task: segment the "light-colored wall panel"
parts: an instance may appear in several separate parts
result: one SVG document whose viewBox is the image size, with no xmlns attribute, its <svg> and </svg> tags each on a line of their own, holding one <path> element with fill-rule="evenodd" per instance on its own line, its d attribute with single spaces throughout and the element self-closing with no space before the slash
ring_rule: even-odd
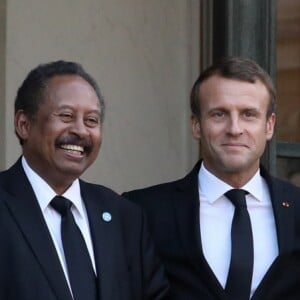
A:
<svg viewBox="0 0 300 300">
<path fill-rule="evenodd" d="M 8 125 L 6 131 L 6 166 L 11 165 L 21 153 L 13 128 L 13 104 L 17 89 L 28 72 L 39 63 L 60 59 L 74 60 L 80 62 L 98 81 L 106 100 L 107 112 L 104 124 L 104 136 L 102 149 L 97 162 L 86 172 L 85 179 L 109 186 L 118 191 L 149 185 L 176 178 L 183 175 L 195 162 L 196 144 L 192 141 L 189 128 L 189 117 L 188 96 L 193 82 L 198 74 L 199 12 L 198 1 L 166 0 L 143 1 L 139 0 L 53 0 L 49 1 L 31 0 L 9 0 L 7 8 L 6 107 L 6 120 Z"/>
</svg>

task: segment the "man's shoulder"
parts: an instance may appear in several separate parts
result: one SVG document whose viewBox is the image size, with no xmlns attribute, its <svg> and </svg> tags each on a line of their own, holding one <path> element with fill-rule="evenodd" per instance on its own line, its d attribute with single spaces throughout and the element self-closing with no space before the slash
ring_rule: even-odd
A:
<svg viewBox="0 0 300 300">
<path fill-rule="evenodd" d="M 164 194 L 168 194 L 179 186 L 182 181 L 182 179 L 162 183 L 146 187 L 138 189 L 131 190 L 127 192 L 123 193 L 123 196 L 132 198 L 141 197 L 147 197 L 147 196 L 151 197 L 157 194 L 163 195 Z"/>
<path fill-rule="evenodd" d="M 128 212 L 136 213 L 140 210 L 137 205 L 128 200 L 123 198 L 121 195 L 114 191 L 110 188 L 105 186 L 80 180 L 81 191 L 86 201 L 90 201 L 90 198 L 100 202 L 105 205 L 113 208 L 119 210 L 124 210 Z"/>
<path fill-rule="evenodd" d="M 121 195 L 129 199 L 134 202 L 147 202 L 148 200 L 152 202 L 159 201 L 163 199 L 172 199 L 175 194 L 181 191 L 185 191 L 188 189 L 194 188 L 197 186 L 197 182 L 199 167 L 199 162 L 192 170 L 192 171 L 182 178 L 176 180 L 163 183 L 139 189 L 132 190 L 124 193 Z"/>
<path fill-rule="evenodd" d="M 287 193 L 290 195 L 296 195 L 300 196 L 300 187 L 293 184 L 286 180 L 281 179 L 277 177 L 272 176 L 268 176 L 270 177 L 266 178 L 268 184 L 271 188 L 273 191 L 281 193 Z"/>
<path fill-rule="evenodd" d="M 106 194 L 112 197 L 114 197 L 118 198 L 119 195 L 114 191 L 110 188 L 99 184 L 88 182 L 81 179 L 80 178 L 80 183 L 81 189 L 85 190 L 89 190 L 94 193 Z"/>
<path fill-rule="evenodd" d="M 273 196 L 280 194 L 280 195 L 285 194 L 290 195 L 288 194 L 296 195 L 300 196 L 300 187 L 297 186 L 293 184 L 286 180 L 276 177 L 269 173 L 263 165 L 261 165 L 260 168 L 260 172 L 261 176 L 265 179 L 268 186 Z"/>
</svg>

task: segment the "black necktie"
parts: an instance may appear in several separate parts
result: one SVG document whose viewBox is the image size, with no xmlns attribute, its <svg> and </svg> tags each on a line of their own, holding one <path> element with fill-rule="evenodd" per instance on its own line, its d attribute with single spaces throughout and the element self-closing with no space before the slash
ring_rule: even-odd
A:
<svg viewBox="0 0 300 300">
<path fill-rule="evenodd" d="M 253 269 L 253 239 L 250 219 L 245 198 L 246 191 L 239 189 L 233 189 L 224 194 L 226 197 L 231 200 L 235 207 L 234 217 L 233 218 L 231 232 L 231 245 L 232 245 L 230 266 L 225 290 L 230 299 L 235 300 L 249 300 L 250 296 L 251 285 Z"/>
<path fill-rule="evenodd" d="M 71 287 L 74 300 L 96 300 L 97 298 L 96 278 L 86 244 L 80 230 L 75 222 L 73 215 L 71 211 L 72 202 L 61 196 L 56 196 L 51 200 L 51 205 L 61 216 L 61 235 L 68 272 Z"/>
</svg>

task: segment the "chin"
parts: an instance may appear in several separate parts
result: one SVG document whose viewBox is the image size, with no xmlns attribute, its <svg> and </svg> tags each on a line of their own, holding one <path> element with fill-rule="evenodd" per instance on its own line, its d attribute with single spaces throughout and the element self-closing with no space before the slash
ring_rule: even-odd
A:
<svg viewBox="0 0 300 300">
<path fill-rule="evenodd" d="M 243 171 L 248 168 L 247 167 L 244 163 L 245 162 L 235 161 L 227 161 L 220 164 L 222 165 L 224 170 L 229 173 L 238 173 Z"/>
<path fill-rule="evenodd" d="M 87 168 L 88 167 L 81 167 L 68 166 L 60 168 L 60 174 L 61 172 L 62 176 L 66 176 L 73 179 L 74 180 L 82 175 Z"/>
</svg>

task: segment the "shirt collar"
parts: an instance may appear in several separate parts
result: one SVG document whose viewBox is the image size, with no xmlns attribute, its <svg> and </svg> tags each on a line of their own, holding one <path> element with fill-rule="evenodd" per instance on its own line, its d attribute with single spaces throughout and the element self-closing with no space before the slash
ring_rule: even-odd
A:
<svg viewBox="0 0 300 300">
<path fill-rule="evenodd" d="M 210 203 L 214 203 L 218 199 L 224 195 L 228 190 L 233 189 L 234 188 L 221 180 L 206 169 L 202 162 L 198 175 L 199 194 L 204 194 Z M 258 170 L 252 178 L 243 186 L 240 188 L 249 192 L 256 200 L 261 201 L 263 200 L 263 192 L 265 189 L 265 184 L 264 180 L 260 174 L 260 170 Z"/>
<path fill-rule="evenodd" d="M 264 198 L 264 194 L 267 190 L 267 186 L 266 183 L 264 179 L 260 174 L 260 170 L 258 170 L 255 174 L 242 188 L 242 189 L 246 190 L 257 200 L 261 202 L 265 197 Z"/>
<path fill-rule="evenodd" d="M 34 192 L 43 213 L 53 198 L 57 195 L 53 189 L 49 186 L 47 182 L 38 175 L 29 165 L 26 160 L 24 156 L 22 156 L 22 165 L 26 175 L 32 187 Z M 84 213 L 83 205 L 80 191 L 80 187 L 79 180 L 75 179 L 72 184 L 65 192 L 62 196 L 70 200 L 82 216 Z"/>
</svg>

